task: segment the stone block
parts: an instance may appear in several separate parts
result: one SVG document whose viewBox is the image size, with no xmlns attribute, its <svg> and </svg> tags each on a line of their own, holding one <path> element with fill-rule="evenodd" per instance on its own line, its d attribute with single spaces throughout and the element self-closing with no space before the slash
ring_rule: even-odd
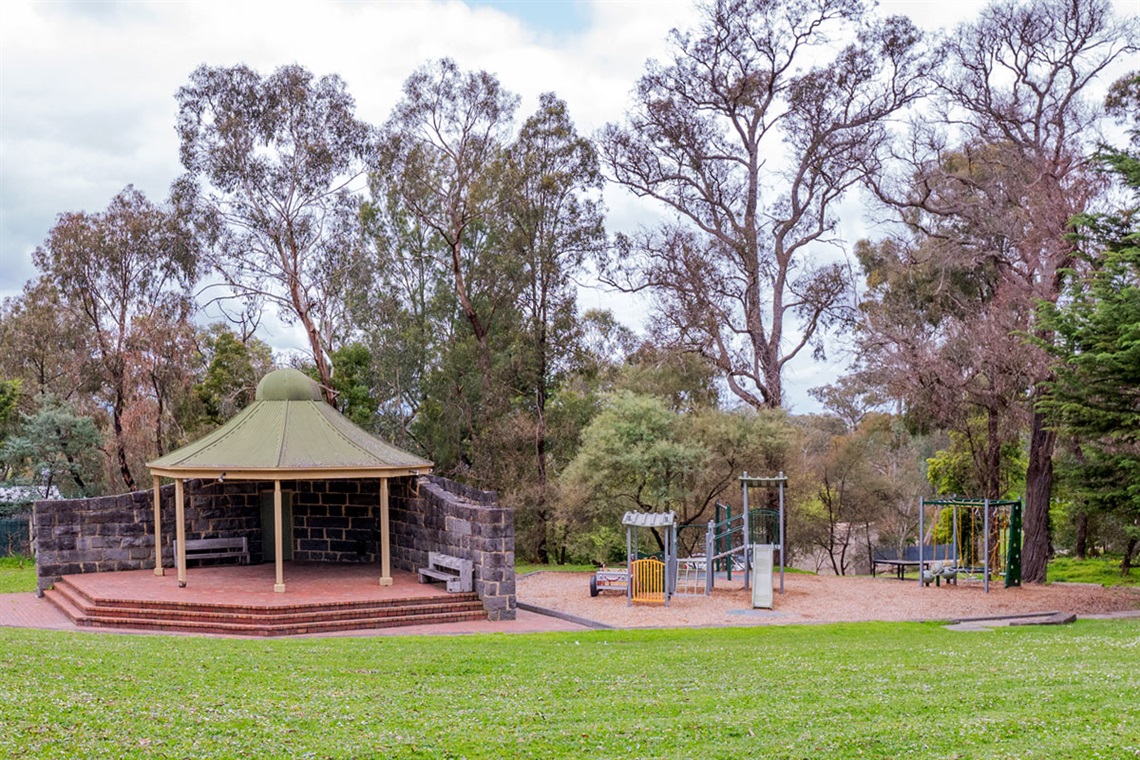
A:
<svg viewBox="0 0 1140 760">
<path fill-rule="evenodd" d="M 505 610 L 509 607 L 508 600 L 505 596 L 489 595 L 483 598 L 483 608 L 489 611 L 498 610 Z"/>
<path fill-rule="evenodd" d="M 447 532 L 460 536 L 470 536 L 472 532 L 472 526 L 469 521 L 453 517 L 448 517 L 445 524 Z"/>
</svg>

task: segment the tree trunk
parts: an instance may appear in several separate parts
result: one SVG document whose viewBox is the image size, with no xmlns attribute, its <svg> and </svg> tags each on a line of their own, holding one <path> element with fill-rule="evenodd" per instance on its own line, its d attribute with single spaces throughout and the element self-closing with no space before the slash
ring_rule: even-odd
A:
<svg viewBox="0 0 1140 760">
<path fill-rule="evenodd" d="M 1033 412 L 1032 425 L 1026 481 L 1026 500 L 1024 520 L 1024 537 L 1022 557 L 1022 582 L 1033 583 L 1045 583 L 1050 544 L 1049 537 L 1049 510 L 1053 477 L 1053 454 L 1057 433 L 1046 428 L 1042 413 Z"/>
<path fill-rule="evenodd" d="M 161 390 L 160 383 L 152 371 L 151 377 L 152 383 L 152 387 L 155 392 L 155 396 L 157 405 L 157 411 L 155 423 L 155 445 L 157 456 L 161 457 L 165 454 L 163 441 L 164 437 L 163 432 L 163 419 L 165 407 L 164 400 L 164 395 Z"/>
<path fill-rule="evenodd" d="M 1077 559 L 1081 560 L 1085 560 L 1087 556 L 1088 523 L 1089 519 L 1087 512 L 1082 511 L 1077 514 L 1077 527 L 1075 547 L 1075 554 Z"/>
<path fill-rule="evenodd" d="M 126 451 L 122 419 L 125 403 L 124 396 L 121 387 L 117 387 L 114 405 L 112 412 L 112 420 L 115 439 L 116 453 L 121 476 L 128 492 L 136 491 L 135 482 L 129 468 Z"/>
<path fill-rule="evenodd" d="M 1130 537 L 1125 548 L 1124 554 L 1121 565 L 1121 573 L 1123 577 L 1129 575 L 1132 565 L 1132 559 L 1137 547 L 1138 541 L 1137 537 Z"/>
</svg>

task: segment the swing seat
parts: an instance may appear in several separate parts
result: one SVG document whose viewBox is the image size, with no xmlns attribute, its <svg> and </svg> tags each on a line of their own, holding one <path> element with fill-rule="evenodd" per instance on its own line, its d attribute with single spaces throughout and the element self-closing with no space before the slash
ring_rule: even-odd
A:
<svg viewBox="0 0 1140 760">
<path fill-rule="evenodd" d="M 944 565 L 939 572 L 940 578 L 946 580 L 949 584 L 952 580 L 956 584 L 958 569 L 952 559 Z"/>
<path fill-rule="evenodd" d="M 936 561 L 932 563 L 929 568 L 922 570 L 922 581 L 924 586 L 928 586 L 932 581 L 940 586 L 940 581 L 945 578 L 948 582 L 954 579 L 955 583 L 958 571 L 954 560 L 947 561 Z"/>
</svg>

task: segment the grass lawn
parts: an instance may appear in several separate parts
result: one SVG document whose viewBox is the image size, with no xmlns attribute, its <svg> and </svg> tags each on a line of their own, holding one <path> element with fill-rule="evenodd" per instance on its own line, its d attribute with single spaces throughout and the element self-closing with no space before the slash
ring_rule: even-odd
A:
<svg viewBox="0 0 1140 760">
<path fill-rule="evenodd" d="M 1077 582 L 1092 583 L 1108 586 L 1124 585 L 1129 586 L 1140 586 L 1140 569 L 1134 569 L 1129 576 L 1122 576 L 1120 572 L 1121 556 L 1113 557 L 1091 557 L 1081 560 L 1070 557 L 1057 557 L 1048 564 L 1048 580 L 1058 582 Z"/>
<path fill-rule="evenodd" d="M 397 757 L 401 758 L 520 757 L 819 758 L 823 757 L 1020 758 L 1135 757 L 1140 751 L 1140 619 L 966 633 L 930 624 L 875 624 L 527 635 L 242 640 L 0 630 L 0 757 Z"/>
<path fill-rule="evenodd" d="M 0 557 L 0 593 L 27 592 L 32 592 L 36 590 L 35 563 L 30 557 Z"/>
<path fill-rule="evenodd" d="M 515 569 L 517 575 L 521 575 L 533 572 L 541 571 L 556 572 L 593 572 L 597 570 L 598 566 L 591 564 L 582 564 L 578 565 L 570 564 L 561 565 L 555 564 L 544 564 L 516 563 Z"/>
</svg>

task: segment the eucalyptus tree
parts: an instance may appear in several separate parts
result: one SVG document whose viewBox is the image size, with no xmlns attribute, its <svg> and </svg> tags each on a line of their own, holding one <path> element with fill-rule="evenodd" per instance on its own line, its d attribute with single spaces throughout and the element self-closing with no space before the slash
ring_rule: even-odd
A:
<svg viewBox="0 0 1140 760">
<path fill-rule="evenodd" d="M 987 6 L 975 20 L 959 26 L 947 41 L 945 65 L 938 74 L 942 119 L 930 119 L 912 140 L 906 190 L 893 191 L 881 182 L 875 185 L 882 196 L 902 209 L 907 224 L 940 241 L 969 241 L 956 247 L 973 261 L 988 257 L 996 272 L 994 295 L 980 324 L 1003 322 L 1008 329 L 1032 333 L 1047 344 L 1052 337 L 1036 323 L 1032 309 L 1037 300 L 1056 301 L 1066 274 L 1076 262 L 1068 219 L 1088 206 L 1098 191 L 1098 182 L 1087 169 L 1099 111 L 1086 101 L 1087 89 L 1113 62 L 1135 50 L 1140 33 L 1134 20 L 1116 20 L 1108 0 L 1003 0 Z M 1027 581 L 1044 581 L 1049 544 L 1048 513 L 1053 477 L 1052 456 L 1057 435 L 1033 407 L 1050 372 L 1042 354 L 1023 346 L 1008 348 L 1028 372 L 1028 389 L 1009 387 L 1008 405 L 1029 401 L 1030 439 L 1026 483 L 1025 545 L 1022 577 Z M 994 206 L 978 200 L 999 198 L 1000 215 L 1018 220 L 1009 230 L 994 229 Z M 980 237 L 989 240 L 982 250 L 974 244 Z"/>
<path fill-rule="evenodd" d="M 625 124 L 606 126 L 600 142 L 611 179 L 637 195 L 655 200 L 670 216 L 665 222 L 622 239 L 604 274 L 621 287 L 650 291 L 656 299 L 658 333 L 674 345 L 700 353 L 719 368 L 731 392 L 752 407 L 779 407 L 784 401 L 782 370 L 808 346 L 822 351 L 822 330 L 845 315 L 850 283 L 842 265 L 817 259 L 818 245 L 834 241 L 837 202 L 874 167 L 877 154 L 890 137 L 886 121 L 925 93 L 929 62 L 920 32 L 904 17 L 872 21 L 862 0 L 717 0 L 701 5 L 701 19 L 695 31 L 672 31 L 672 59 L 647 64 Z"/>
<path fill-rule="evenodd" d="M 1023 337 L 1033 305 L 1031 294 L 1008 280 L 1009 241 L 1030 224 L 1023 184 L 1008 165 L 1007 156 L 990 145 L 945 156 L 941 163 L 916 177 L 931 201 L 985 210 L 974 225 L 921 213 L 909 214 L 910 233 L 874 243 L 859 243 L 856 252 L 867 278 L 859 340 L 866 372 L 891 398 L 904 399 L 907 414 L 918 427 L 954 430 L 969 450 L 982 489 L 978 496 L 1002 499 L 1008 461 L 1002 452 L 1010 442 L 1019 442 L 1027 417 L 1021 400 L 1032 385 L 1032 377 L 1043 368 L 1043 358 L 1026 352 Z M 936 181 L 945 172 L 957 179 Z"/>
<path fill-rule="evenodd" d="M 502 188 L 505 149 L 511 136 L 518 97 L 504 89 L 495 76 L 485 72 L 463 72 L 453 60 L 445 58 L 420 67 L 405 81 L 402 98 L 384 127 L 372 176 L 373 197 L 386 198 L 433 239 L 420 250 L 434 256 L 447 275 L 452 295 L 475 343 L 484 400 L 491 398 L 492 374 L 491 334 L 497 316 L 515 304 L 518 268 L 502 245 L 501 211 L 506 198 Z"/>
<path fill-rule="evenodd" d="M 386 438 L 400 445 L 414 445 L 426 450 L 415 437 L 414 425 L 425 399 L 429 374 L 437 368 L 451 327 L 449 321 L 450 307 L 443 295 L 450 291 L 447 273 L 440 264 L 442 244 L 413 217 L 405 212 L 396 196 L 373 175 L 374 197 L 362 207 L 363 225 L 371 252 L 365 277 L 350 300 L 350 311 L 354 323 L 372 358 L 379 414 L 374 422 Z"/>
<path fill-rule="evenodd" d="M 521 331 L 515 339 L 516 354 L 524 358 L 517 377 L 519 394 L 532 399 L 528 406 L 534 420 L 533 438 L 535 492 L 533 508 L 541 531 L 549 519 L 547 405 L 559 377 L 570 373 L 575 355 L 574 346 L 580 339 L 576 284 L 588 256 L 596 256 L 606 244 L 600 196 L 602 179 L 594 146 L 576 130 L 564 102 L 551 93 L 541 95 L 538 109 L 523 125 L 506 161 L 503 189 L 506 194 L 504 212 L 509 229 L 505 238 L 510 256 L 516 257 L 521 268 L 517 307 L 521 313 Z M 537 552 L 545 558 L 545 531 Z"/>
<path fill-rule="evenodd" d="M 20 295 L 6 299 L 0 307 L 0 375 L 20 379 L 22 383 L 22 399 L 29 403 L 40 396 L 49 395 L 64 401 L 74 400 L 75 395 L 87 385 L 90 352 L 89 335 L 76 313 L 64 308 L 63 293 L 46 277 L 42 275 L 26 282 Z M 25 411 L 30 411 L 30 407 L 21 402 Z"/>
<path fill-rule="evenodd" d="M 295 63 L 264 77 L 246 66 L 199 67 L 177 94 L 181 160 L 188 173 L 175 187 L 200 208 L 210 242 L 208 264 L 244 309 L 261 303 L 273 305 L 285 323 L 301 323 L 325 398 L 333 403 L 332 367 L 328 355 L 346 335 L 345 302 L 359 258 L 358 192 L 354 182 L 364 173 L 364 158 L 370 147 L 370 129 L 354 117 L 355 104 L 338 75 L 316 77 Z"/>
<path fill-rule="evenodd" d="M 140 412 L 136 404 L 144 400 L 139 388 L 140 356 L 144 348 L 186 329 L 192 309 L 190 291 L 196 279 L 198 260 L 197 238 L 188 223 L 185 210 L 173 205 L 159 206 L 129 185 L 100 213 L 77 212 L 60 214 L 46 241 L 33 254 L 33 261 L 60 296 L 60 303 L 72 322 L 86 332 L 94 371 L 94 391 L 110 414 L 112 459 L 124 486 L 133 491 L 136 485 L 132 465 L 130 423 L 149 415 L 155 425 L 161 426 L 161 419 L 152 412 Z M 151 365 L 175 363 L 186 360 L 186 351 L 159 352 L 151 357 Z"/>
</svg>

